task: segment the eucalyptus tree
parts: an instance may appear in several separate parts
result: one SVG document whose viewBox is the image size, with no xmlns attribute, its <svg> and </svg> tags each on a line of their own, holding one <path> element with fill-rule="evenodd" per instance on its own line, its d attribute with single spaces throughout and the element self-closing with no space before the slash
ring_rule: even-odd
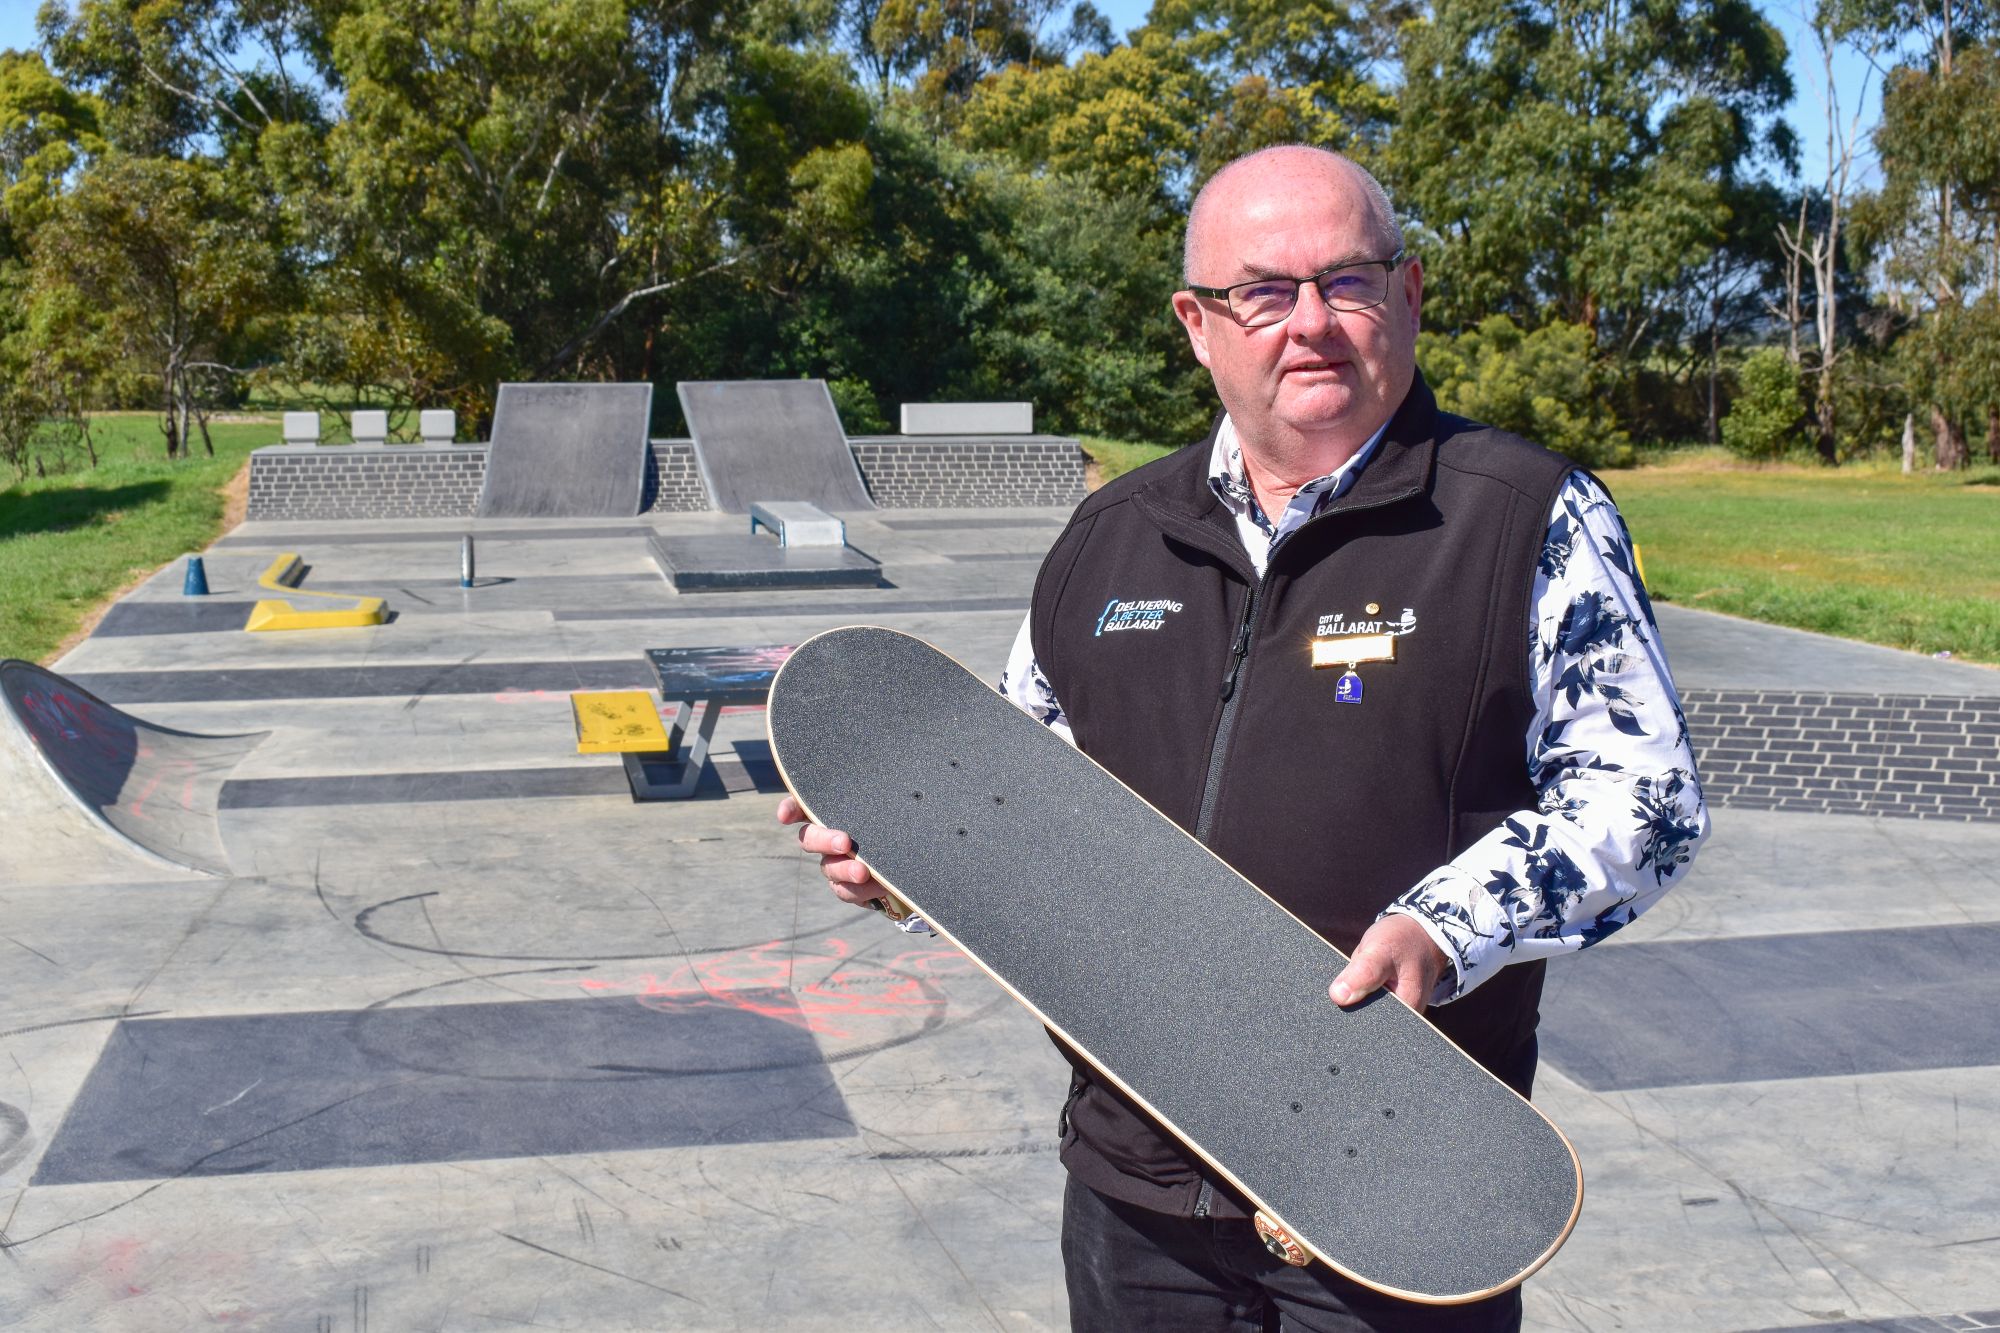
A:
<svg viewBox="0 0 2000 1333">
<path fill-rule="evenodd" d="M 1966 424 L 1984 419 L 1991 449 L 2000 450 L 2000 367 L 1990 354 L 2000 336 L 2000 154 L 2000 60 L 1989 44 L 1997 18 L 1992 5 L 1940 0 L 1931 3 L 1857 3 L 1841 11 L 1847 24 L 1865 25 L 1901 49 L 1903 59 L 1888 73 L 1875 145 L 1881 164 L 1882 188 L 1857 206 L 1856 227 L 1878 257 L 1891 306 L 1910 326 L 1897 347 L 1912 401 L 1930 417 L 1938 469 L 1962 468 L 1969 460 Z"/>
<path fill-rule="evenodd" d="M 20 476 L 66 463 L 71 445 L 94 465 L 87 409 L 113 359 L 103 340 L 68 336 L 60 316 L 80 303 L 72 290 L 59 302 L 33 300 L 31 245 L 36 232 L 56 214 L 68 181 L 106 147 L 99 131 L 99 103 L 62 84 L 36 52 L 0 52 L 0 455 Z"/>
<path fill-rule="evenodd" d="M 1396 52 L 1401 76 L 1396 122 L 1381 159 L 1400 204 L 1412 214 L 1430 266 L 1426 321 L 1455 330 L 1502 312 L 1528 328 L 1550 320 L 1581 325 L 1599 356 L 1629 365 L 1659 333 L 1661 313 L 1727 240 L 1732 224 L 1731 191 L 1767 153 L 1786 161 L 1794 148 L 1779 114 L 1791 95 L 1784 39 L 1748 0 L 1438 0 L 1427 15 L 1402 27 Z"/>
<path fill-rule="evenodd" d="M 221 169 L 212 163 L 113 152 L 98 160 L 62 198 L 34 239 L 31 284 L 32 301 L 68 312 L 56 325 L 65 337 L 108 341 L 155 383 L 169 458 L 188 454 L 191 430 L 199 428 L 206 442 L 206 412 L 216 374 L 230 372 L 230 352 L 271 308 L 275 265 L 269 231 L 255 209 L 244 207 Z"/>
</svg>

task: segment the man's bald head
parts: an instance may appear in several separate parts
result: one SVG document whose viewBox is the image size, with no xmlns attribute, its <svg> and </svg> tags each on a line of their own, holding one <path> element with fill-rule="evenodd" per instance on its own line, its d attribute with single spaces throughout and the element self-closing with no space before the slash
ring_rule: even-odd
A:
<svg viewBox="0 0 2000 1333">
<path fill-rule="evenodd" d="M 1238 210 L 1258 196 L 1295 187 L 1309 181 L 1315 184 L 1336 182 L 1353 190 L 1369 214 L 1386 256 L 1402 247 L 1402 237 L 1389 196 L 1376 179 L 1351 159 L 1334 151 L 1306 145 L 1281 145 L 1260 150 L 1231 161 L 1209 179 L 1197 195 L 1190 210 L 1184 247 L 1184 281 L 1223 286 L 1234 280 L 1225 273 L 1236 257 L 1204 253 L 1215 217 Z"/>
</svg>

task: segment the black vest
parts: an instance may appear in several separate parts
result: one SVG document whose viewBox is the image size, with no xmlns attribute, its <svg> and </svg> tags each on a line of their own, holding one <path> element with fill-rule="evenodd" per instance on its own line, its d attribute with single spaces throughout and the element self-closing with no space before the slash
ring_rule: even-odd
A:
<svg viewBox="0 0 2000 1333">
<path fill-rule="evenodd" d="M 1258 581 L 1228 512 L 1207 484 L 1213 437 L 1116 479 L 1085 500 L 1043 563 L 1033 602 L 1032 646 L 1082 749 L 1339 948 L 1349 951 L 1382 908 L 1538 796 L 1528 776 L 1530 594 L 1550 510 L 1572 463 L 1517 437 L 1441 413 L 1419 378 L 1351 490 L 1281 543 Z M 1087 1185 L 1132 1203 L 1183 1215 L 1193 1210 L 1201 1180 L 1195 1163 L 1142 1112 L 1080 1068 L 1066 1109 L 1062 1160 Z M 1526 1096 L 1532 1079 L 1542 964 L 1509 966 L 1466 998 L 1428 1015 L 1468 1053 Z M 1313 641 L 1392 632 L 1396 660 L 1358 663 L 1359 702 L 1339 701 L 1346 662 L 1314 667 Z"/>
</svg>

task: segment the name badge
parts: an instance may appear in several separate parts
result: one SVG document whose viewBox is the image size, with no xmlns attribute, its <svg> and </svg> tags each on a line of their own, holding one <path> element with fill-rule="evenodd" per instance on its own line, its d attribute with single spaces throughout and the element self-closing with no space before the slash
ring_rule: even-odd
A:
<svg viewBox="0 0 2000 1333">
<path fill-rule="evenodd" d="M 1313 667 L 1317 669 L 1340 666 L 1351 668 L 1363 662 L 1379 661 L 1394 662 L 1396 636 L 1383 633 L 1335 637 L 1317 638 L 1311 641 Z"/>
</svg>

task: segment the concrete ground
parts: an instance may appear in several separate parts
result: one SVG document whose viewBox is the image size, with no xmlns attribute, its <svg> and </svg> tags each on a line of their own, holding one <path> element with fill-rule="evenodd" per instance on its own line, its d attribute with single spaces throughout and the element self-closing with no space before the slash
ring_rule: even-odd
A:
<svg viewBox="0 0 2000 1333">
<path fill-rule="evenodd" d="M 881 559 L 891 587 L 851 592 L 672 595 L 649 562 L 646 533 L 736 532 L 741 519 L 681 514 L 627 522 L 245 524 L 208 554 L 209 600 L 183 601 L 176 567 L 135 591 L 59 669 L 150 722 L 202 733 L 272 731 L 222 788 L 221 833 L 236 875 L 81 880 L 53 848 L 36 881 L 0 884 L 0 1322 L 23 1328 L 598 1329 L 1065 1328 L 1053 1131 L 1065 1070 L 1034 1021 L 959 955 L 834 902 L 772 813 L 778 787 L 754 709 L 724 717 L 713 770 L 696 800 L 634 805 L 615 759 L 575 755 L 569 691 L 645 686 L 645 647 L 789 643 L 841 622 L 881 622 L 931 638 L 988 677 L 998 673 L 1060 511 L 901 511 L 849 518 L 850 542 Z M 2000 1326 L 2000 983 L 2000 824 L 1724 809 L 1693 877 L 1632 929 L 1551 970 L 1538 1100 L 1576 1143 L 1588 1181 L 1583 1217 L 1567 1246 L 1525 1289 L 1530 1328 L 1598 1330 L 1949 1329 Z M 2000 674 L 1662 606 L 1662 631 L 1683 687 L 2000 696 Z M 384 594 L 396 619 L 374 630 L 241 634 L 257 573 L 282 549 L 305 554 L 308 588 Z M 481 587 L 457 587 L 458 535 L 478 532 Z"/>
</svg>

